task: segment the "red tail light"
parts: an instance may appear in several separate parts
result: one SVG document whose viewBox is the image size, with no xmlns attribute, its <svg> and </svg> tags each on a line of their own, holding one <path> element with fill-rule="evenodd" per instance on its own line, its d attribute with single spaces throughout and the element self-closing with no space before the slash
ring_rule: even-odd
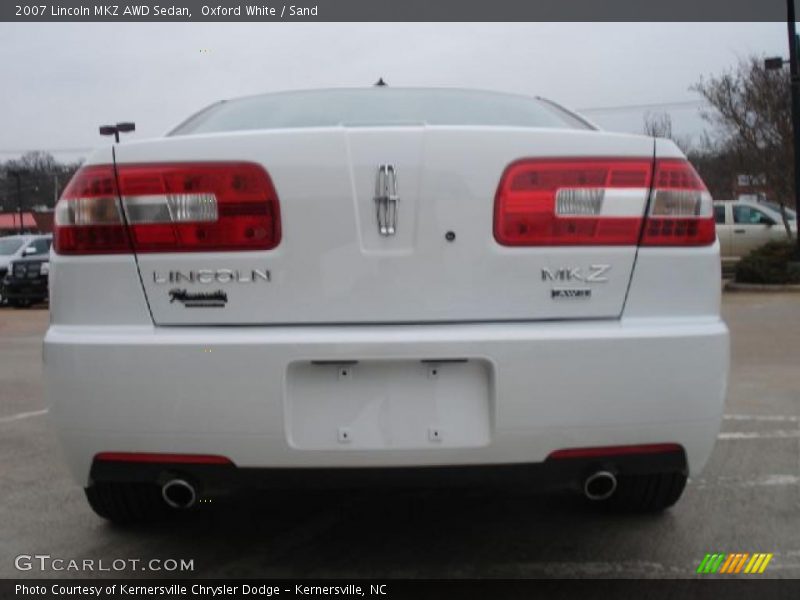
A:
<svg viewBox="0 0 800 600">
<path fill-rule="evenodd" d="M 108 165 L 82 167 L 73 177 L 65 189 L 55 209 L 54 248 L 58 254 L 102 254 L 129 253 L 133 250 L 122 217 L 113 165 Z"/>
<path fill-rule="evenodd" d="M 248 163 L 122 165 L 118 167 L 119 188 L 134 247 L 137 252 L 186 252 L 209 251 L 266 250 L 276 247 L 280 240 L 280 222 L 278 198 L 269 176 L 260 166 Z"/>
<path fill-rule="evenodd" d="M 495 204 L 494 235 L 499 244 L 512 246 L 595 245 L 634 245 L 638 242 L 644 210 L 651 182 L 652 159 L 529 159 L 514 163 L 507 168 L 498 187 Z"/>
<path fill-rule="evenodd" d="M 494 234 L 497 243 L 507 246 L 622 245 L 635 245 L 640 242 L 646 245 L 697 245 L 713 243 L 715 236 L 711 198 L 701 180 L 689 163 L 682 159 L 664 159 L 656 161 L 656 178 L 652 181 L 652 158 L 570 159 L 527 159 L 510 164 L 502 176 L 495 199 Z M 643 221 L 648 200 L 650 206 L 643 233 Z"/>
<path fill-rule="evenodd" d="M 87 167 L 78 172 L 59 202 L 56 212 L 56 252 L 68 254 L 116 253 L 135 251 L 140 253 L 267 250 L 277 246 L 281 235 L 278 197 L 269 176 L 260 166 L 250 163 L 180 163 L 119 165 L 115 180 L 112 166 Z M 102 235 L 111 222 L 123 239 L 113 244 L 109 233 Z M 122 219 L 123 214 L 128 226 L 126 234 Z M 94 244 L 86 244 L 85 239 L 96 240 Z"/>
<path fill-rule="evenodd" d="M 650 246 L 696 246 L 712 244 L 716 238 L 712 198 L 703 182 L 690 163 L 683 159 L 661 159 L 656 162 L 656 173 L 641 245 Z"/>
</svg>

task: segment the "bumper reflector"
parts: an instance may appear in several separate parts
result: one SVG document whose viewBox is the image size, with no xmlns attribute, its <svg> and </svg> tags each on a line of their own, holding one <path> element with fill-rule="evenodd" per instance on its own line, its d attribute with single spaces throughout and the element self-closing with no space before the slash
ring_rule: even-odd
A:
<svg viewBox="0 0 800 600">
<path fill-rule="evenodd" d="M 626 455 L 653 454 L 683 452 L 683 448 L 678 444 L 670 443 L 634 445 L 597 447 L 573 448 L 558 450 L 553 452 L 548 456 L 548 460 L 552 460 L 579 458 L 599 458 Z"/>
<path fill-rule="evenodd" d="M 215 455 L 187 454 L 153 453 L 121 452 L 102 452 L 95 456 L 95 461 L 114 462 L 146 463 L 183 464 L 218 464 L 233 465 L 232 461 L 226 457 Z"/>
</svg>

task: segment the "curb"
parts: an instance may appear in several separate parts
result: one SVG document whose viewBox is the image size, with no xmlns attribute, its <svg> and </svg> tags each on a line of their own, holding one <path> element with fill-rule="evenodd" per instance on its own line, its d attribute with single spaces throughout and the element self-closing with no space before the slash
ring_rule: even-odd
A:
<svg viewBox="0 0 800 600">
<path fill-rule="evenodd" d="M 732 281 L 727 281 L 723 287 L 723 291 L 730 292 L 789 292 L 800 293 L 800 284 L 759 284 L 739 283 Z"/>
</svg>

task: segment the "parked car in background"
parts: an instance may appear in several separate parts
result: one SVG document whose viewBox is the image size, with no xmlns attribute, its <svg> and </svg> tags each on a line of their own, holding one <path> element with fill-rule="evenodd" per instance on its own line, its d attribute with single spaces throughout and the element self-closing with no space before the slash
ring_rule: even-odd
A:
<svg viewBox="0 0 800 600">
<path fill-rule="evenodd" d="M 33 256 L 18 259 L 12 262 L 7 274 L 0 283 L 0 288 L 7 303 L 16 308 L 27 308 L 35 304 L 46 301 L 48 297 L 49 254 L 38 254 Z"/>
<path fill-rule="evenodd" d="M 759 201 L 758 204 L 760 206 L 764 206 L 780 215 L 781 213 L 781 208 L 780 204 L 774 202 L 768 201 Z M 785 207 L 786 214 L 789 221 L 797 221 L 797 214 L 795 210 L 789 207 Z"/>
<path fill-rule="evenodd" d="M 719 200 L 714 202 L 714 213 L 718 238 L 720 242 L 722 266 L 732 266 L 745 255 L 771 241 L 786 241 L 787 236 L 780 210 L 780 206 L 774 203 L 758 202 L 747 200 Z M 793 236 L 797 236 L 797 218 L 795 212 L 787 208 L 787 216 Z"/>
<path fill-rule="evenodd" d="M 44 234 L 42 235 L 17 235 L 4 237 L 0 238 L 0 304 L 4 304 L 6 300 L 3 290 L 2 283 L 9 273 L 11 263 L 16 260 L 25 257 L 41 255 L 49 255 L 50 248 L 52 243 L 52 234 Z"/>
</svg>

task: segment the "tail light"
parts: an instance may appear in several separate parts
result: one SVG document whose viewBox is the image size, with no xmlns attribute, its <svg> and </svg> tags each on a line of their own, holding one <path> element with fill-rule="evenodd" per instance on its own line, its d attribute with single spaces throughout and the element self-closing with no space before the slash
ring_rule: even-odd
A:
<svg viewBox="0 0 800 600">
<path fill-rule="evenodd" d="M 69 184 L 57 206 L 55 248 L 59 254 L 121 253 L 135 251 L 140 253 L 267 250 L 276 247 L 280 241 L 279 201 L 272 182 L 262 167 L 251 163 L 179 163 L 175 164 L 139 164 L 118 166 L 115 179 L 113 166 L 94 166 L 81 169 Z"/>
<path fill-rule="evenodd" d="M 641 244 L 647 246 L 695 246 L 712 244 L 716 238 L 715 223 L 713 213 L 713 200 L 706 187 L 690 163 L 683 159 L 661 159 L 656 162 L 656 171 L 654 184 Z"/>
<path fill-rule="evenodd" d="M 644 212 L 651 181 L 652 159 L 532 159 L 517 162 L 507 168 L 498 188 L 495 204 L 494 235 L 499 244 L 510 246 L 598 245 L 636 245 L 641 229 L 641 217 Z"/>
<path fill-rule="evenodd" d="M 121 212 L 114 169 L 111 165 L 82 167 L 70 181 L 55 208 L 54 249 L 58 254 L 103 254 L 130 253 L 132 249 Z"/>
<path fill-rule="evenodd" d="M 633 159 L 585 159 L 529 159 L 516 162 L 507 168 L 499 184 L 495 200 L 494 235 L 498 244 L 510 246 L 635 245 L 641 243 L 647 245 L 699 245 L 713 243 L 715 236 L 711 198 L 701 180 L 686 160 L 663 159 L 655 162 L 656 178 L 652 179 L 653 163 L 651 158 Z M 649 198 L 650 206 L 643 232 L 643 219 Z"/>
</svg>

